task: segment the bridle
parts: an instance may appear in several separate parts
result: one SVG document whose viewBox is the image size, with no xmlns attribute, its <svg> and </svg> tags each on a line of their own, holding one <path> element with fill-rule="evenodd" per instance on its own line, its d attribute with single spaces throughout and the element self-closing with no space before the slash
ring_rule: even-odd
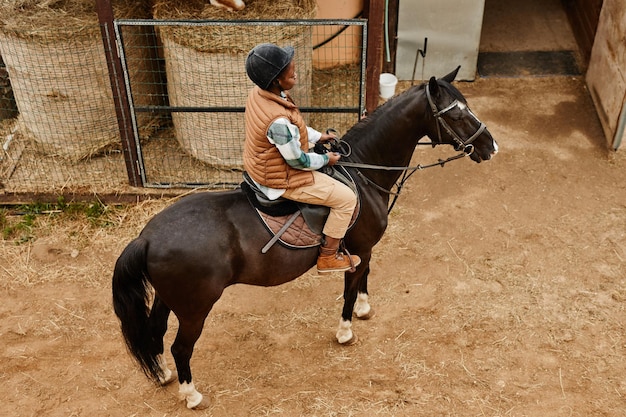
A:
<svg viewBox="0 0 626 417">
<path fill-rule="evenodd" d="M 467 108 L 470 115 L 479 123 L 479 127 L 475 133 L 468 138 L 464 140 L 456 133 L 444 119 L 443 115 L 454 108 L 460 105 L 459 100 L 455 100 L 442 110 L 438 109 L 431 96 L 428 85 L 424 85 L 428 102 L 433 115 L 437 122 L 437 128 L 438 142 L 422 143 L 418 143 L 418 145 L 429 145 L 434 146 L 443 144 L 441 133 L 441 127 L 450 135 L 456 144 L 455 149 L 461 153 L 443 160 L 439 158 L 437 162 L 425 165 L 419 164 L 415 166 L 398 167 L 338 161 L 336 165 L 356 168 L 357 175 L 368 185 L 371 185 L 378 190 L 394 197 L 388 209 L 388 213 L 390 213 L 406 181 L 417 171 L 436 166 L 443 166 L 447 163 L 471 155 L 475 149 L 473 143 L 486 129 L 486 125 L 482 122 Z M 404 171 L 399 181 L 395 183 L 396 190 L 395 192 L 378 185 L 364 175 L 358 168 L 383 170 L 392 171 Z M 338 138 L 332 146 L 335 152 L 338 151 L 343 156 L 349 156 L 351 153 L 350 145 Z"/>
<path fill-rule="evenodd" d="M 425 87 L 426 95 L 432 112 L 437 122 L 437 126 L 438 144 L 442 144 L 441 128 L 443 128 L 452 138 L 456 143 L 455 150 L 462 151 L 467 155 L 471 155 L 474 150 L 473 141 L 481 135 L 486 128 L 486 125 L 477 118 L 468 107 L 467 111 L 480 125 L 476 132 L 464 141 L 449 125 L 442 116 L 449 111 L 456 107 L 460 104 L 459 100 L 455 100 L 442 110 L 438 110 L 432 98 L 428 86 Z"/>
</svg>

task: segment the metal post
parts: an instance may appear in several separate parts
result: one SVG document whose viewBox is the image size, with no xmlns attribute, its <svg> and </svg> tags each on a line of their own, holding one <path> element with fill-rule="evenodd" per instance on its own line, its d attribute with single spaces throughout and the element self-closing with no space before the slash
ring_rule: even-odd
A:
<svg viewBox="0 0 626 417">
<path fill-rule="evenodd" d="M 118 51 L 113 22 L 113 13 L 111 0 L 96 0 L 96 7 L 102 34 L 112 92 L 113 96 L 120 133 L 123 152 L 126 165 L 129 182 L 131 186 L 138 187 L 143 186 L 139 168 L 137 148 L 131 120 L 131 111 L 123 75 L 122 65 Z"/>
</svg>

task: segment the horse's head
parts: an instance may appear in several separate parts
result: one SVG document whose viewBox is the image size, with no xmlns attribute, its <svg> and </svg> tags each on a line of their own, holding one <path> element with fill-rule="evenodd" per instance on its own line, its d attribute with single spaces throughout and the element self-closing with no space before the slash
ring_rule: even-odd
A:
<svg viewBox="0 0 626 417">
<path fill-rule="evenodd" d="M 460 67 L 437 81 L 433 76 L 425 86 L 426 95 L 433 117 L 433 122 L 428 134 L 433 144 L 448 144 L 467 153 L 472 160 L 479 163 L 483 160 L 489 160 L 498 150 L 498 145 L 485 126 L 473 113 L 469 108 L 465 99 L 459 90 L 451 84 L 455 78 Z"/>
</svg>

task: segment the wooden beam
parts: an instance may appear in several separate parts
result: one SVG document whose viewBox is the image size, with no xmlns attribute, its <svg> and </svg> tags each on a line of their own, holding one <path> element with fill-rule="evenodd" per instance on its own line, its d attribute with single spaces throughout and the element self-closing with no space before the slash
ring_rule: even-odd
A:
<svg viewBox="0 0 626 417">
<path fill-rule="evenodd" d="M 364 5 L 364 15 L 368 20 L 366 71 L 366 101 L 365 106 L 368 113 L 372 113 L 378 105 L 379 101 L 379 78 L 382 68 L 382 62 L 384 38 L 384 0 L 365 0 Z"/>
</svg>

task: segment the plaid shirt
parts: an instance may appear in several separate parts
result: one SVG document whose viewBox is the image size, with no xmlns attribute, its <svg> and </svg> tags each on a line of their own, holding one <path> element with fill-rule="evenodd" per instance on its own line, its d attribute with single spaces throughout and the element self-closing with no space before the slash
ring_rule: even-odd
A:
<svg viewBox="0 0 626 417">
<path fill-rule="evenodd" d="M 303 152 L 300 146 L 300 135 L 298 127 L 293 124 L 287 119 L 282 117 L 275 120 L 270 126 L 267 133 L 267 138 L 269 142 L 275 145 L 288 165 L 296 169 L 307 170 L 312 171 L 320 169 L 328 163 L 329 159 L 328 155 L 323 155 L 312 152 Z M 257 184 L 267 197 L 272 200 L 276 199 L 284 193 L 285 189 L 276 189 Z M 308 141 L 313 144 L 317 142 L 321 137 L 321 133 L 313 128 L 307 127 Z"/>
</svg>

